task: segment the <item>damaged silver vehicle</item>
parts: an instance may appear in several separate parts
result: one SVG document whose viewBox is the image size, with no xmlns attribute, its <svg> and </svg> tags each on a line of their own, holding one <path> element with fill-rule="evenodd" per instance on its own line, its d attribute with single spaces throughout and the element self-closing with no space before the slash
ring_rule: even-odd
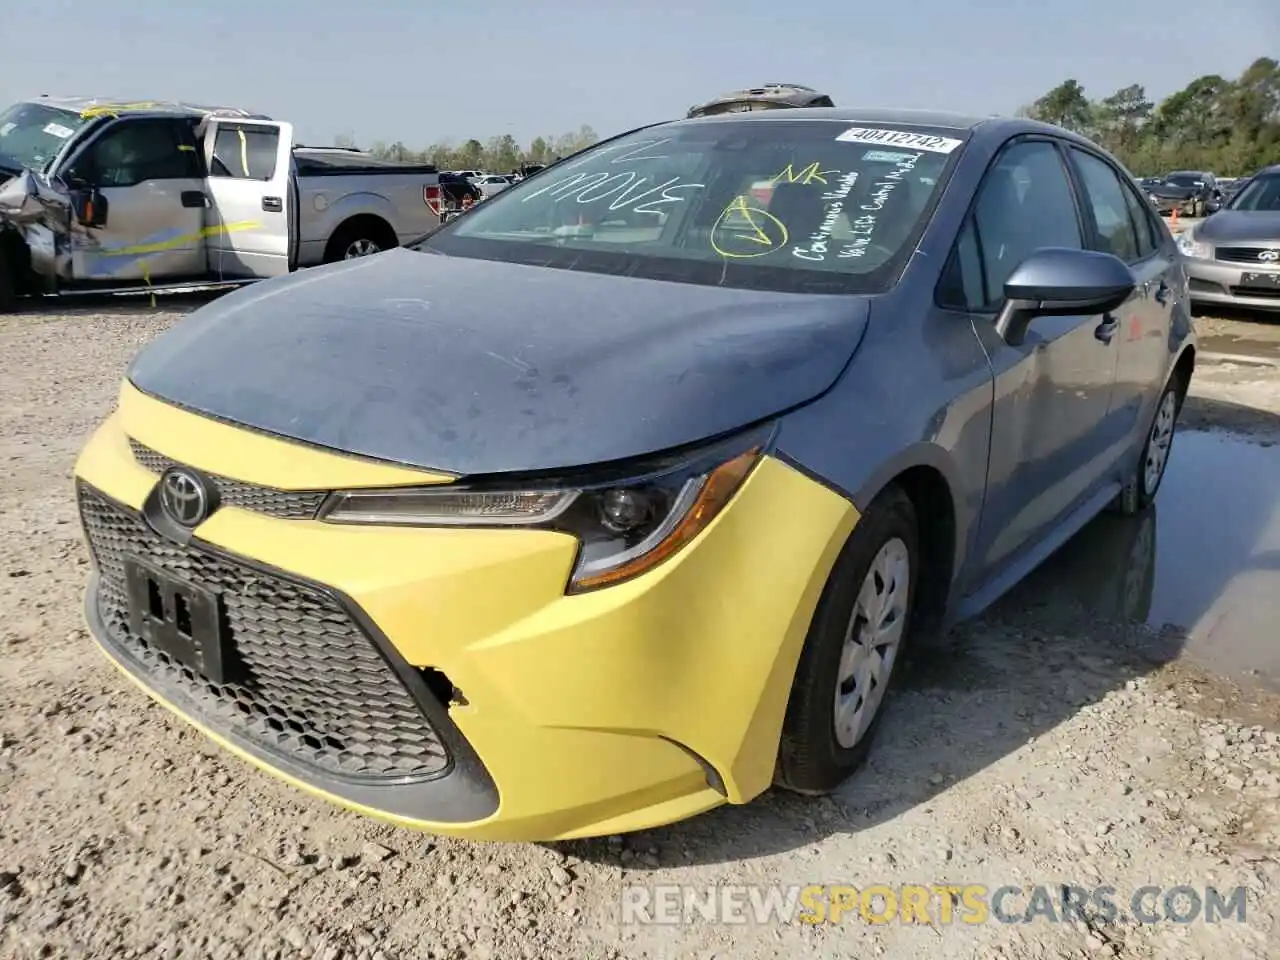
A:
<svg viewBox="0 0 1280 960">
<path fill-rule="evenodd" d="M 292 125 L 244 110 L 153 101 L 137 102 L 48 97 L 19 103 L 0 112 L 0 313 L 13 308 L 21 297 L 85 293 L 123 293 L 237 285 L 287 273 L 298 268 L 377 253 L 423 235 L 438 226 L 448 213 L 435 166 L 381 160 L 358 150 L 295 146 Z"/>
</svg>

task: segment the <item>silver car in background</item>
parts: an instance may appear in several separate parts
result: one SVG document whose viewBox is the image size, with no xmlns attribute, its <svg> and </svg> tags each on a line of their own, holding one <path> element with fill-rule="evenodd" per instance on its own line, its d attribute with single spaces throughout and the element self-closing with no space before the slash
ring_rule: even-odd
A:
<svg viewBox="0 0 1280 960">
<path fill-rule="evenodd" d="M 1185 259 L 1192 303 L 1224 305 L 1254 310 L 1280 311 L 1280 168 L 1279 164 L 1261 171 L 1248 181 L 1223 209 L 1181 235 L 1178 242 Z"/>
</svg>

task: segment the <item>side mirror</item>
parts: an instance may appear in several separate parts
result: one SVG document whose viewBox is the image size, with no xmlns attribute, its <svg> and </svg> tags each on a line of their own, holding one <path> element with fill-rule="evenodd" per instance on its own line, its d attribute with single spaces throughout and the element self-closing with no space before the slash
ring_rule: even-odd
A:
<svg viewBox="0 0 1280 960">
<path fill-rule="evenodd" d="M 73 207 L 77 221 L 85 227 L 96 228 L 106 225 L 108 214 L 108 201 L 98 188 L 82 187 L 73 190 Z"/>
<path fill-rule="evenodd" d="M 1036 317 L 1104 314 L 1115 309 L 1131 296 L 1137 283 L 1128 266 L 1112 254 L 1068 248 L 1041 248 L 1033 253 L 1015 268 L 1004 285 L 1005 303 L 996 320 L 996 331 L 1010 346 L 1019 346 L 1024 340 L 1028 326 Z"/>
</svg>

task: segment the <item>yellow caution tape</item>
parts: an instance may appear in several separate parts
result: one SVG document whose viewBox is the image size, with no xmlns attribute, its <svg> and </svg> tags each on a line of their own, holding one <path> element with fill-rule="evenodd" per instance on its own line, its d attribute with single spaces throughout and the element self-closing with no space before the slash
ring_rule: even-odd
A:
<svg viewBox="0 0 1280 960">
<path fill-rule="evenodd" d="M 167 107 L 164 103 L 152 101 L 139 102 L 112 104 L 105 104 L 86 108 L 80 112 L 81 119 L 89 119 L 102 116 L 118 117 L 120 112 L 148 110 Z"/>
<path fill-rule="evenodd" d="M 94 252 L 105 257 L 143 255 L 162 252 L 180 247 L 186 244 L 213 236 L 250 230 L 261 227 L 261 221 L 241 221 L 232 223 L 204 228 L 200 231 L 153 243 L 103 249 Z"/>
</svg>

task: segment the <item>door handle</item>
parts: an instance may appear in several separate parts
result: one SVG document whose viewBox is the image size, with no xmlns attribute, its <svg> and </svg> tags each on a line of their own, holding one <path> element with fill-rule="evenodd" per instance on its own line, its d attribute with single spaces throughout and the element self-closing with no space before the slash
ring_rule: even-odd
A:
<svg viewBox="0 0 1280 960">
<path fill-rule="evenodd" d="M 1119 327 L 1119 321 L 1113 314 L 1106 314 L 1102 322 L 1095 328 L 1095 337 L 1101 342 L 1108 345 L 1114 337 Z"/>
<path fill-rule="evenodd" d="M 272 212 L 281 212 L 283 209 L 283 198 L 268 196 L 263 198 L 262 203 L 262 210 Z"/>
<path fill-rule="evenodd" d="M 1159 282 L 1154 298 L 1159 304 L 1164 305 L 1168 303 L 1170 293 L 1171 293 L 1170 287 L 1161 279 Z"/>
<path fill-rule="evenodd" d="M 208 201 L 206 195 L 200 191 L 182 191 L 181 196 L 182 206 L 186 208 L 202 208 L 208 206 Z"/>
</svg>

